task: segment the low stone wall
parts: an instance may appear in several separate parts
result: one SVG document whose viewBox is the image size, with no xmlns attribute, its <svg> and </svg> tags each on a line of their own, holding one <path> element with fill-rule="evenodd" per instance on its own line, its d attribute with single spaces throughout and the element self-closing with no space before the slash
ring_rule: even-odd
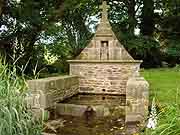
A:
<svg viewBox="0 0 180 135">
<path fill-rule="evenodd" d="M 53 77 L 41 79 L 33 80 L 28 80 L 27 82 L 30 92 L 29 96 L 27 98 L 28 104 L 34 109 L 46 109 L 50 107 L 53 107 L 56 103 L 72 96 L 78 93 L 79 91 L 79 81 L 77 76 L 62 76 L 58 77 Z"/>
</svg>

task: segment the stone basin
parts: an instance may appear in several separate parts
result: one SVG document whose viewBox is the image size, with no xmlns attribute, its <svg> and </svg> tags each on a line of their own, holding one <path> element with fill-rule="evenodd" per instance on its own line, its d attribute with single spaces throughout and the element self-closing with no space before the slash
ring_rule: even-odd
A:
<svg viewBox="0 0 180 135">
<path fill-rule="evenodd" d="M 61 102 L 56 105 L 56 113 L 59 115 L 66 115 L 77 116 L 81 117 L 81 116 L 85 115 L 86 111 L 88 111 L 88 109 L 94 112 L 95 116 L 99 117 L 114 116 L 123 117 L 125 114 L 125 96 L 107 95 L 103 95 L 97 94 L 99 95 L 93 94 L 78 94 L 74 96 Z"/>
<path fill-rule="evenodd" d="M 128 131 L 128 134 L 135 133 L 137 132 L 137 128 L 136 123 L 127 123 L 132 126 L 131 127 L 129 131 L 128 127 L 125 123 L 125 115 L 126 100 L 125 96 L 114 95 L 86 94 L 78 94 L 74 96 L 63 101 L 59 103 L 57 103 L 55 110 L 55 114 L 52 115 L 55 116 L 55 120 L 59 119 L 63 122 L 58 124 L 62 126 L 55 126 L 58 127 L 56 130 L 56 135 L 110 135 L 125 135 Z M 55 133 L 52 130 L 51 133 Z M 51 121 L 50 119 L 49 122 Z"/>
</svg>

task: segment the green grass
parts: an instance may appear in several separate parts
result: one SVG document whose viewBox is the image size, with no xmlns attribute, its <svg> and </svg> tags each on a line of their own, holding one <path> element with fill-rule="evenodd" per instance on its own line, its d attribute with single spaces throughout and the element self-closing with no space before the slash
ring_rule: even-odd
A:
<svg viewBox="0 0 180 135">
<path fill-rule="evenodd" d="M 180 135 L 180 69 L 178 68 L 174 68 L 170 69 L 155 69 L 145 70 L 140 73 L 146 78 L 150 85 L 150 103 L 154 97 L 156 101 L 158 114 L 158 124 L 156 130 L 146 129 L 144 133 L 141 134 L 146 135 Z"/>
<path fill-rule="evenodd" d="M 149 83 L 150 85 L 150 99 L 152 102 L 152 98 L 155 97 L 157 101 L 158 102 L 162 105 L 163 104 L 171 104 L 169 105 L 176 103 L 178 96 L 180 99 L 180 71 L 177 69 L 173 69 L 173 68 L 171 69 L 158 69 L 144 70 L 142 73 L 142 74 Z"/>
</svg>

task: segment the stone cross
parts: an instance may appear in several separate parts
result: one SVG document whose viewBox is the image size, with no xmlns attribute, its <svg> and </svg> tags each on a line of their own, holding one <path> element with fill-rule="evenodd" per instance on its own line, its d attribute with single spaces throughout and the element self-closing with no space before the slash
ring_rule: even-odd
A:
<svg viewBox="0 0 180 135">
<path fill-rule="evenodd" d="M 107 13 L 109 7 L 110 8 L 109 4 L 108 6 L 106 1 L 103 1 L 102 6 L 101 4 L 100 9 L 102 9 L 102 20 L 100 21 L 107 21 L 108 19 L 108 11 Z"/>
</svg>

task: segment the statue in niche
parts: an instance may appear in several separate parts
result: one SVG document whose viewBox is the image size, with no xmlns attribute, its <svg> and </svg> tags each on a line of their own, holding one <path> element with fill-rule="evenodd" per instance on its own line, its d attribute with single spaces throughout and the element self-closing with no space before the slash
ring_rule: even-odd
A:
<svg viewBox="0 0 180 135">
<path fill-rule="evenodd" d="M 108 60 L 109 58 L 109 46 L 108 41 L 101 41 L 100 54 L 100 59 L 103 60 Z"/>
</svg>

